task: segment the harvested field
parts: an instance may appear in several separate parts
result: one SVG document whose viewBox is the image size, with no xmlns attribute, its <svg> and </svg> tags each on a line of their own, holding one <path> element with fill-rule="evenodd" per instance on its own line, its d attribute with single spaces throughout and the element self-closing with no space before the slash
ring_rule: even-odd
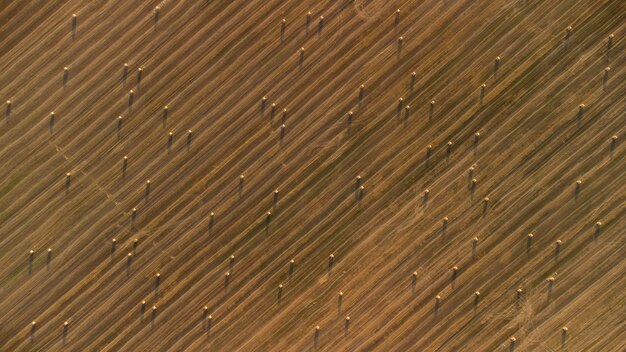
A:
<svg viewBox="0 0 626 352">
<path fill-rule="evenodd" d="M 624 155 L 626 71 L 622 39 L 626 29 L 626 6 L 619 0 L 407 0 L 267 1 L 0 0 L 0 101 L 5 101 L 0 127 L 0 351 L 626 351 L 625 290 L 626 169 Z"/>
</svg>

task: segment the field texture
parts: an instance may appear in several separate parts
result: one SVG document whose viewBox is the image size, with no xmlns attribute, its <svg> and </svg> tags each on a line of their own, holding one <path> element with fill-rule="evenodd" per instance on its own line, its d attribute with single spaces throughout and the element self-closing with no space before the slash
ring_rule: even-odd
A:
<svg viewBox="0 0 626 352">
<path fill-rule="evenodd" d="M 626 351 L 626 146 L 626 73 L 622 39 L 626 29 L 626 5 L 620 0 L 178 0 L 150 1 L 128 0 L 0 0 L 0 351 Z"/>
</svg>

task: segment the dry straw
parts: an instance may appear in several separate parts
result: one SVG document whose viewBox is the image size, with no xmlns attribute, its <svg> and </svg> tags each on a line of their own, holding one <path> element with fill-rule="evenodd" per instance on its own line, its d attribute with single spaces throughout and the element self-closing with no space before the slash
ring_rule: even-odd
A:
<svg viewBox="0 0 626 352">
<path fill-rule="evenodd" d="M 286 29 L 286 19 L 283 18 L 280 23 L 280 34 L 281 40 L 284 40 L 284 36 Z"/>
<path fill-rule="evenodd" d="M 284 108 L 281 113 L 281 122 L 283 125 L 286 121 L 287 115 L 287 110 L 288 109 Z M 273 105 L 272 103 L 271 114 L 272 119 L 275 113 L 276 107 L 275 102 Z"/>
<path fill-rule="evenodd" d="M 479 100 L 480 105 L 482 106 L 485 94 L 486 86 L 487 85 L 483 83 L 480 87 Z"/>
<path fill-rule="evenodd" d="M 166 124 L 169 112 L 169 108 L 166 104 L 163 108 L 162 114 L 162 118 L 164 126 Z"/>
<path fill-rule="evenodd" d="M 51 112 L 49 118 L 49 125 L 50 131 L 52 134 L 54 126 L 55 122 L 55 113 L 53 112 Z"/>
<path fill-rule="evenodd" d="M 150 194 L 151 188 L 151 181 L 149 180 L 146 181 L 145 191 L 145 195 L 147 198 Z"/>
<path fill-rule="evenodd" d="M 475 291 L 474 296 L 474 306 L 477 307 L 480 301 L 480 293 L 479 291 Z"/>
<path fill-rule="evenodd" d="M 29 273 L 32 273 L 32 268 L 34 256 L 34 250 L 30 250 L 29 252 L 29 256 L 28 269 Z"/>
<path fill-rule="evenodd" d="M 280 190 L 276 189 L 275 190 L 273 193 L 273 203 L 274 207 L 278 202 L 279 196 L 279 191 Z"/>
<path fill-rule="evenodd" d="M 133 255 L 136 255 L 137 247 L 138 249 L 139 240 L 140 239 L 136 238 L 133 240 L 132 247 L 132 251 Z"/>
<path fill-rule="evenodd" d="M 207 317 L 206 324 L 206 328 L 208 333 L 210 333 L 213 318 L 212 315 L 210 315 Z"/>
<path fill-rule="evenodd" d="M 358 201 L 361 201 L 363 199 L 364 195 L 364 186 L 360 186 L 358 189 L 357 197 Z"/>
<path fill-rule="evenodd" d="M 66 85 L 68 81 L 69 77 L 69 67 L 65 66 L 63 72 L 63 84 Z"/>
<path fill-rule="evenodd" d="M 295 260 L 291 259 L 288 265 L 288 277 L 290 277 L 292 276 L 295 269 Z"/>
<path fill-rule="evenodd" d="M 551 301 L 552 297 L 553 288 L 555 280 L 555 278 L 554 276 L 550 276 L 547 280 L 546 278 L 547 286 L 547 297 L 548 301 Z"/>
<path fill-rule="evenodd" d="M 122 160 L 122 175 L 124 176 L 126 172 L 128 161 L 128 156 L 124 156 Z"/>
<path fill-rule="evenodd" d="M 581 119 L 584 117 L 584 112 L 586 107 L 585 104 L 581 104 L 579 105 L 578 114 L 578 118 Z"/>
<path fill-rule="evenodd" d="M 134 91 L 132 90 L 130 90 L 128 96 L 128 105 L 129 111 L 132 110 L 132 106 L 134 101 Z"/>
<path fill-rule="evenodd" d="M 215 213 L 214 212 L 210 212 L 209 217 L 209 229 L 213 229 L 212 228 L 214 224 L 215 217 Z"/>
<path fill-rule="evenodd" d="M 434 110 L 436 102 L 434 99 L 430 101 L 429 106 L 429 120 L 432 120 L 434 116 Z"/>
<path fill-rule="evenodd" d="M 610 147 L 611 151 L 614 151 L 617 145 L 618 137 L 617 135 L 613 135 L 610 140 Z"/>
<path fill-rule="evenodd" d="M 566 26 L 564 38 L 566 40 L 570 38 L 573 30 L 572 26 L 568 26 L 567 28 Z"/>
<path fill-rule="evenodd" d="M 516 339 L 513 335 L 513 337 L 510 337 L 509 342 L 510 347 L 509 348 L 510 352 L 513 352 L 515 349 L 516 343 Z"/>
<path fill-rule="evenodd" d="M 315 328 L 314 337 L 314 349 L 317 349 L 317 347 L 319 339 L 321 329 L 320 326 L 316 326 Z"/>
<path fill-rule="evenodd" d="M 202 316 L 203 320 L 206 320 L 208 316 L 208 308 L 207 306 L 203 306 L 202 311 Z"/>
<path fill-rule="evenodd" d="M 72 37 L 73 38 L 75 37 L 77 26 L 77 14 L 73 14 L 72 17 L 71 21 Z"/>
<path fill-rule="evenodd" d="M 500 66 L 501 60 L 501 59 L 499 56 L 495 58 L 494 65 L 494 76 L 497 76 L 497 72 Z"/>
</svg>

